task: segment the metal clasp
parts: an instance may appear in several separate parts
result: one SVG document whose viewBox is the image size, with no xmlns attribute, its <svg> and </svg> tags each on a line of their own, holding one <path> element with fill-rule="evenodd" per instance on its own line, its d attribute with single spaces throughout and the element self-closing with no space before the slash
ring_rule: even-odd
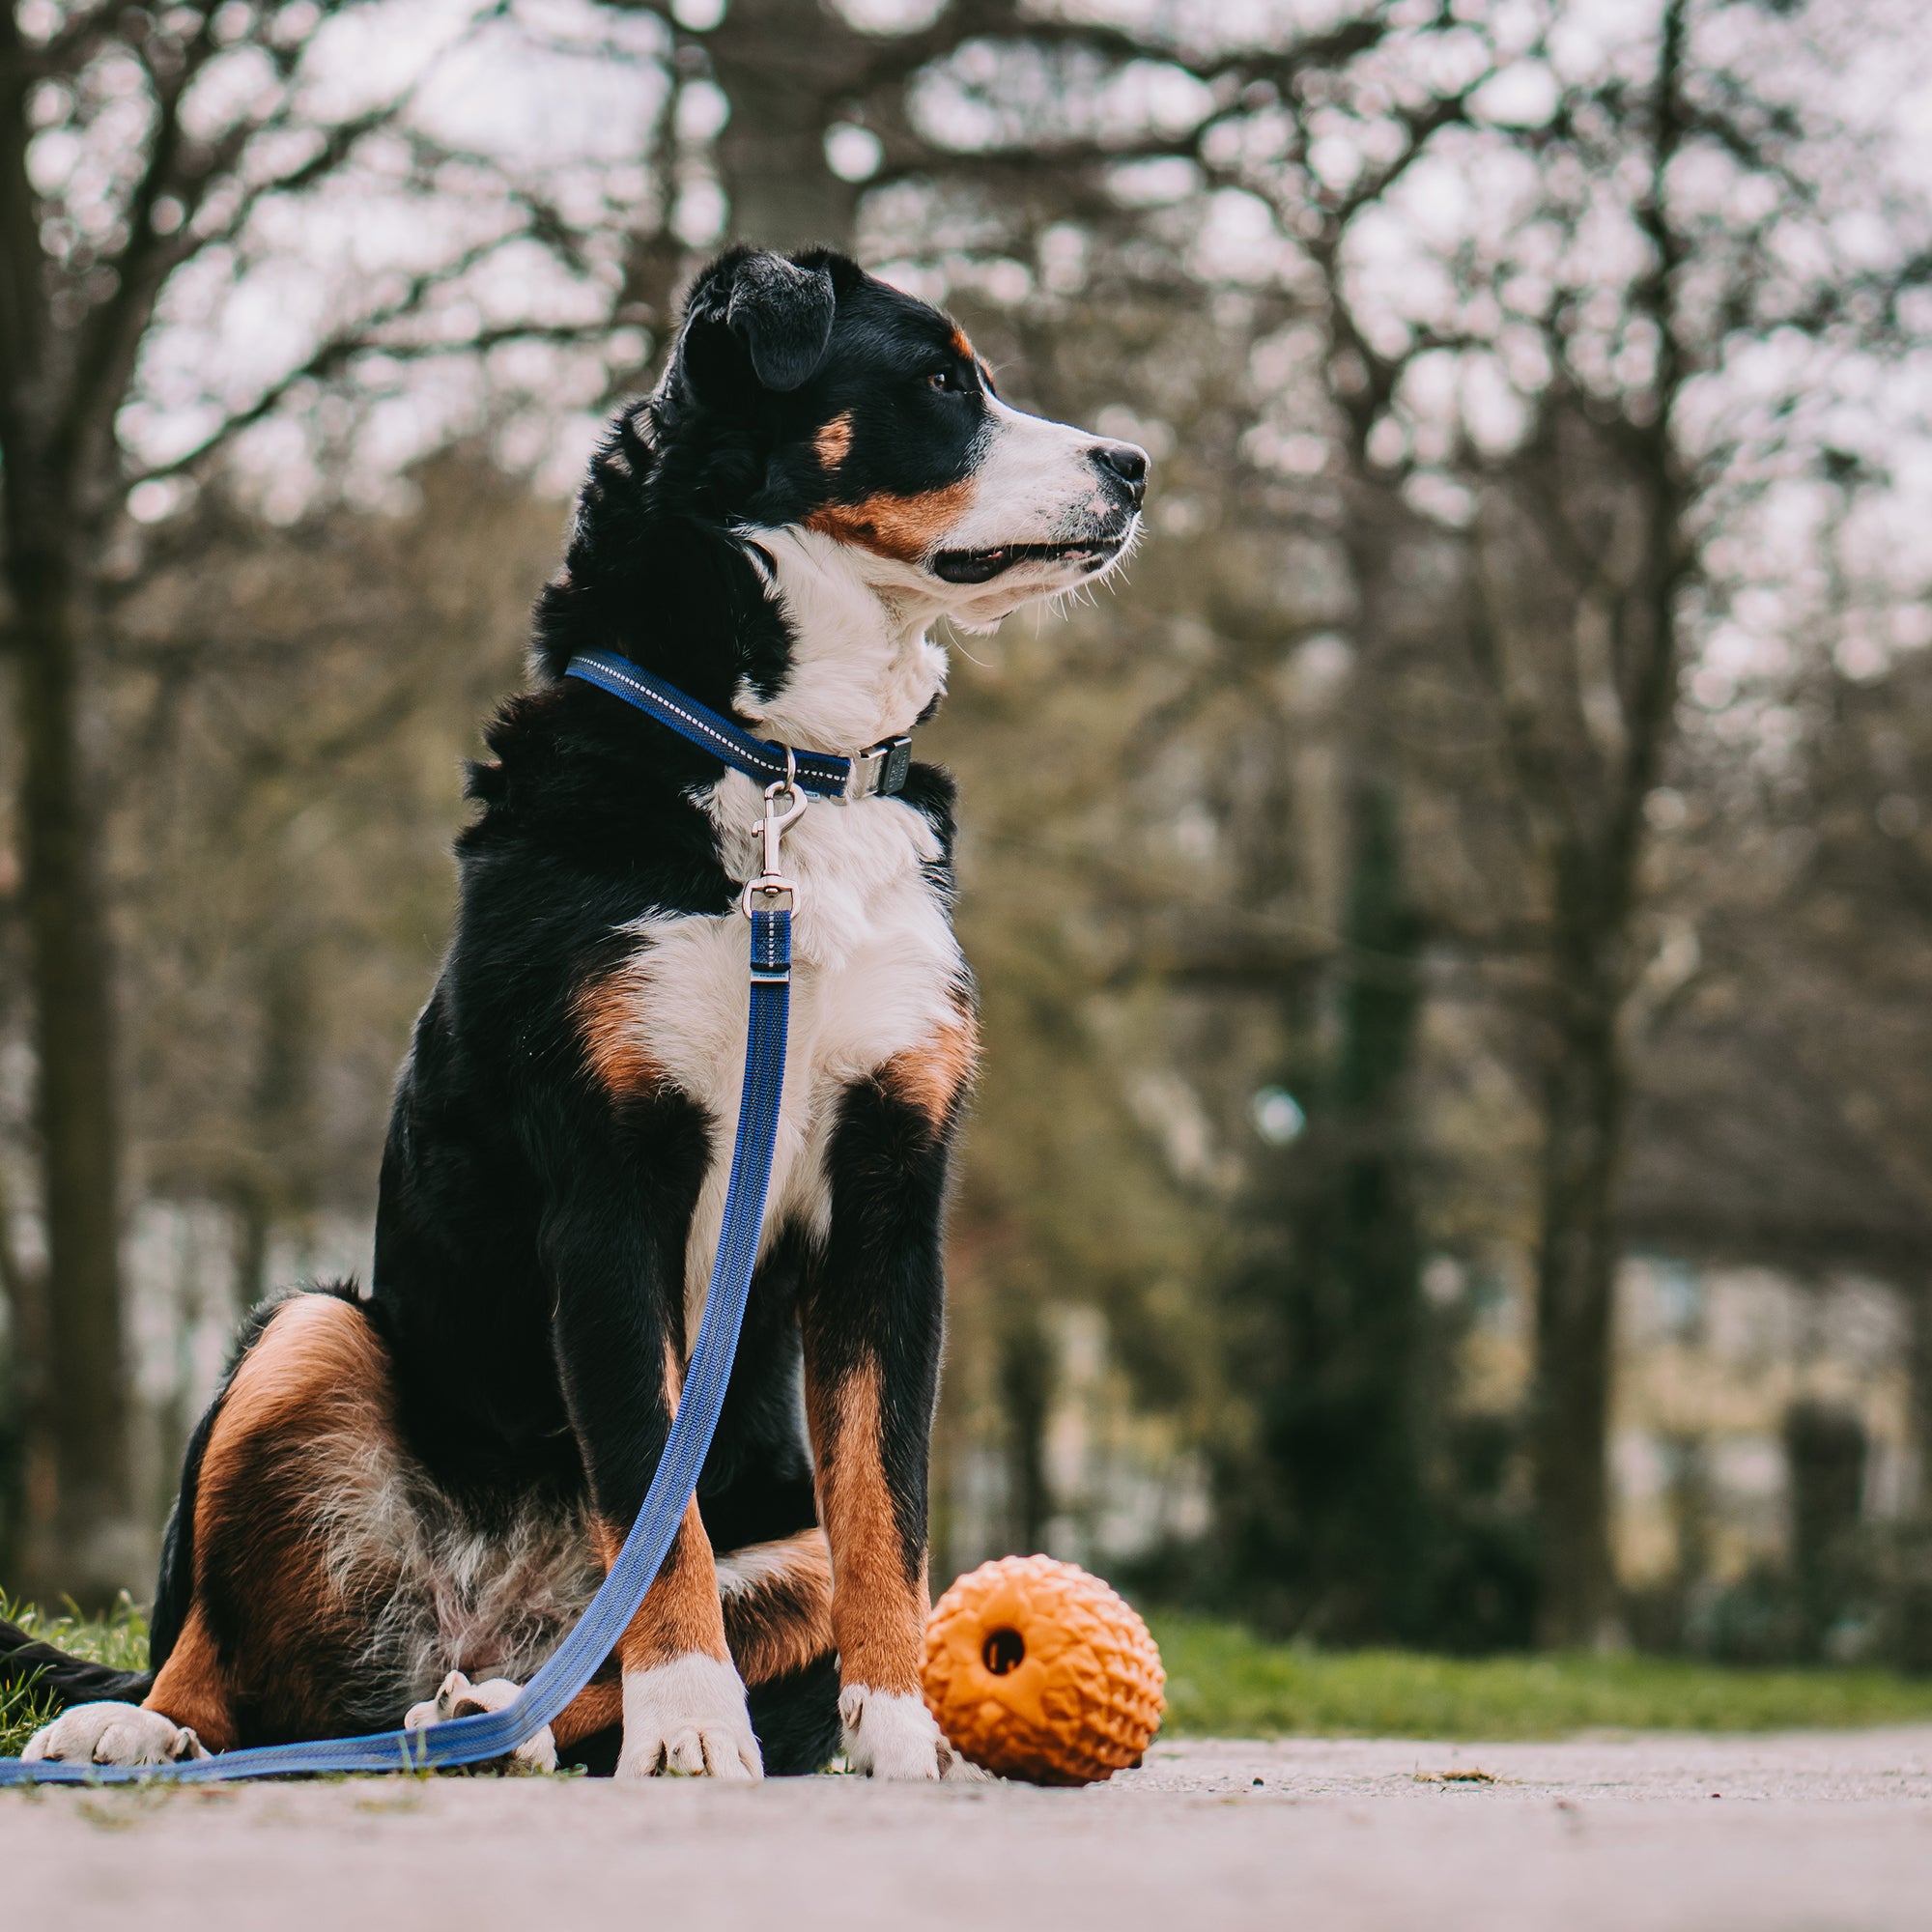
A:
<svg viewBox="0 0 1932 1932">
<path fill-rule="evenodd" d="M 848 803 L 873 796 L 897 794 L 903 787 L 909 768 L 912 742 L 909 734 L 900 734 L 863 751 L 850 758 L 845 789 L 834 796 L 838 803 Z"/>
<path fill-rule="evenodd" d="M 752 829 L 753 836 L 761 841 L 760 874 L 747 883 L 741 895 L 741 910 L 748 919 L 756 910 L 790 910 L 795 905 L 800 888 L 781 871 L 781 840 L 783 831 L 802 815 L 810 802 L 810 794 L 797 784 L 795 753 L 786 748 L 786 777 L 764 788 L 764 814 Z M 752 901 L 755 894 L 767 901 L 755 909 Z M 782 797 L 789 802 L 781 811 L 777 802 Z M 781 908 L 776 902 L 781 895 L 786 902 Z"/>
</svg>

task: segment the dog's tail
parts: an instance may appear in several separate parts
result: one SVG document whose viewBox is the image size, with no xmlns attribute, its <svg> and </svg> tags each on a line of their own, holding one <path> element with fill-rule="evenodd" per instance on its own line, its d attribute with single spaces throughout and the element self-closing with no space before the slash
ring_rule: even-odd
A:
<svg viewBox="0 0 1932 1932">
<path fill-rule="evenodd" d="M 27 1689 L 36 1695 L 50 1697 L 57 1709 L 96 1701 L 140 1702 L 153 1688 L 156 1672 L 121 1670 L 81 1659 L 39 1640 L 10 1622 L 0 1620 L 0 1690 Z"/>
</svg>

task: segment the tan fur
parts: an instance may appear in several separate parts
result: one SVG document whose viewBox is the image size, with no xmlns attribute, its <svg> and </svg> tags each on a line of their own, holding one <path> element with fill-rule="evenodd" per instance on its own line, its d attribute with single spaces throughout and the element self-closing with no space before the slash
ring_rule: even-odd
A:
<svg viewBox="0 0 1932 1932">
<path fill-rule="evenodd" d="M 958 355 L 969 363 L 977 363 L 977 354 L 962 328 L 955 326 L 952 335 L 952 346 Z"/>
<path fill-rule="evenodd" d="M 724 1624 L 733 1661 L 747 1686 L 761 1684 L 806 1665 L 834 1649 L 831 1610 L 833 1587 L 831 1555 L 824 1531 L 814 1528 L 792 1537 L 733 1551 L 722 1580 Z M 743 1581 L 733 1581 L 733 1571 L 742 1574 Z"/>
<path fill-rule="evenodd" d="M 852 416 L 848 411 L 830 420 L 818 431 L 814 440 L 814 450 L 822 469 L 829 472 L 839 467 L 849 453 L 853 436 Z"/>
<path fill-rule="evenodd" d="M 302 1294 L 291 1297 L 277 1311 L 242 1363 L 229 1390 L 202 1464 L 196 1524 L 214 1509 L 227 1485 L 246 1478 L 247 1450 L 253 1437 L 289 1432 L 313 1435 L 326 1427 L 387 1426 L 390 1415 L 386 1358 L 364 1318 L 351 1305 L 331 1294 Z"/>
<path fill-rule="evenodd" d="M 611 1679 L 592 1682 L 580 1692 L 554 1721 L 552 1727 L 554 1741 L 559 1751 L 568 1749 L 598 1731 L 619 1725 L 622 1718 L 622 1690 L 620 1682 Z"/>
<path fill-rule="evenodd" d="M 199 1605 L 193 1606 L 166 1663 L 162 1667 L 142 1708 L 160 1713 L 177 1724 L 193 1728 L 208 1750 L 219 1752 L 232 1748 L 238 1741 L 229 1688 L 217 1659 Z"/>
<path fill-rule="evenodd" d="M 972 1078 L 978 1059 L 977 1024 L 971 1011 L 962 1008 L 956 1020 L 941 1027 L 928 1042 L 895 1055 L 879 1070 L 878 1080 L 895 1096 L 921 1109 L 936 1131 L 944 1126 Z"/>
<path fill-rule="evenodd" d="M 667 1075 L 635 1037 L 638 999 L 637 967 L 630 963 L 582 987 L 575 1000 L 574 1009 L 587 1063 L 594 1077 L 611 1097 L 621 1098 L 647 1093 L 667 1084 Z"/>
<path fill-rule="evenodd" d="M 807 525 L 834 538 L 904 562 L 919 562 L 928 555 L 967 510 L 974 493 L 975 482 L 970 479 L 911 497 L 878 493 L 856 503 L 825 505 L 806 519 Z"/>
<path fill-rule="evenodd" d="M 828 1530 L 834 1577 L 832 1622 L 843 1682 L 884 1691 L 918 1694 L 928 1597 L 924 1554 L 914 1577 L 906 1574 L 899 1532 L 882 1463 L 878 1367 L 868 1362 L 830 1390 L 813 1389 L 808 1401 L 818 1467 L 820 1516 Z"/>
<path fill-rule="evenodd" d="M 304 1293 L 286 1300 L 247 1353 L 226 1394 L 200 1468 L 195 1518 L 195 1583 L 197 1597 L 216 1551 L 231 1548 L 226 1522 L 257 1520 L 244 1586 L 247 1661 L 215 1659 L 192 1612 L 182 1640 L 197 1635 L 176 1677 L 164 1670 L 153 1692 L 153 1707 L 185 1723 L 166 1700 L 176 1681 L 204 1705 L 224 1708 L 259 1689 L 236 1678 L 277 1659 L 277 1701 L 294 1721 L 322 1720 L 330 1707 L 329 1663 L 355 1649 L 358 1616 L 327 1574 L 325 1545 L 302 1516 L 298 1498 L 340 1481 L 345 1444 L 355 1445 L 356 1465 L 366 1464 L 395 1429 L 386 1353 L 356 1308 L 333 1295 Z M 274 1495 L 280 1506 L 263 1515 L 259 1464 L 263 1444 L 273 1441 L 280 1467 Z M 313 1480 L 299 1471 L 312 1459 Z"/>
<path fill-rule="evenodd" d="M 644 1670 L 695 1652 L 728 1662 L 729 1656 L 711 1548 L 695 1497 L 689 1504 L 666 1560 L 639 1607 L 618 1642 L 618 1655 L 625 1673 Z M 600 1521 L 593 1530 L 599 1555 L 608 1570 L 621 1548 L 627 1529 Z"/>
</svg>

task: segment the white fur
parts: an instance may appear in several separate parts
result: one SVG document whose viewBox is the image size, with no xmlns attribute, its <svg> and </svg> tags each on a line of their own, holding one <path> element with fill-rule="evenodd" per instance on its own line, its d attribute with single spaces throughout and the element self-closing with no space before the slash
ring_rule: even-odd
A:
<svg viewBox="0 0 1932 1932">
<path fill-rule="evenodd" d="M 394 1712 L 422 1698 L 467 1664 L 485 1678 L 522 1682 L 548 1657 L 592 1597 L 602 1575 L 582 1510 L 531 1502 L 509 1520 L 483 1531 L 393 1442 L 347 1433 L 315 1447 L 327 1475 L 311 1486 L 313 1522 L 329 1586 L 344 1599 L 379 1604 L 354 1676 L 367 1687 L 367 1706 L 355 1715 L 372 1727 L 394 1722 Z"/>
<path fill-rule="evenodd" d="M 792 633 L 791 662 L 784 685 L 769 701 L 742 685 L 734 700 L 741 715 L 771 737 L 799 746 L 841 753 L 864 749 L 891 735 L 907 731 L 946 686 L 946 651 L 928 639 L 925 627 L 943 607 L 931 594 L 897 593 L 867 567 L 882 560 L 815 530 L 789 526 L 747 531 L 753 553 L 769 558 L 773 586 Z"/>
<path fill-rule="evenodd" d="M 853 1683 L 842 1689 L 838 1704 L 846 1756 L 854 1771 L 867 1776 L 900 1781 L 930 1781 L 958 1775 L 966 1767 L 948 1745 L 923 1700 L 915 1695 L 883 1691 Z"/>
<path fill-rule="evenodd" d="M 1118 497 L 1106 486 L 1092 458 L 1097 440 L 1089 432 L 1016 411 L 990 394 L 984 451 L 975 470 L 973 497 L 961 518 L 938 542 L 939 550 L 996 548 L 1004 545 L 1073 542 L 1121 526 L 1122 510 Z"/>
<path fill-rule="evenodd" d="M 424 1729 L 464 1717 L 497 1712 L 510 1706 L 521 1693 L 519 1685 L 500 1677 L 474 1684 L 461 1671 L 451 1671 L 441 1685 L 435 1698 L 414 1705 L 405 1714 L 404 1729 Z M 557 1760 L 553 1732 L 547 1725 L 514 1749 L 513 1761 L 545 1772 L 554 1772 Z"/>
<path fill-rule="evenodd" d="M 33 1735 L 21 1755 L 27 1761 L 87 1762 L 118 1766 L 156 1765 L 185 1759 L 202 1759 L 211 1755 L 191 1728 L 180 1726 L 159 1712 L 121 1702 L 98 1702 L 73 1706 Z"/>
<path fill-rule="evenodd" d="M 623 1742 L 615 1776 L 620 1778 L 639 1778 L 667 1773 L 711 1776 L 729 1781 L 757 1781 L 763 1777 L 761 1754 L 750 1721 L 743 1683 L 730 1663 L 696 1652 L 644 1671 L 625 1673 L 622 1682 Z"/>
<path fill-rule="evenodd" d="M 944 902 L 922 869 L 941 852 L 924 815 L 894 797 L 842 804 L 818 799 L 784 832 L 782 865 L 799 889 L 792 923 L 793 960 L 787 1064 L 765 1219 L 766 1235 L 789 1222 L 822 1235 L 830 1212 L 822 1161 L 841 1092 L 902 1050 L 926 1042 L 957 1017 L 951 991 L 965 973 Z M 895 619 L 855 570 L 854 552 L 811 531 L 759 532 L 797 637 L 793 667 L 782 691 L 764 705 L 743 693 L 738 700 L 764 732 L 808 747 L 853 751 L 910 727 L 944 681 L 945 658 L 919 628 Z M 645 917 L 625 928 L 641 943 L 627 972 L 637 1043 L 679 1089 L 704 1107 L 714 1124 L 714 1156 L 696 1208 L 687 1252 L 686 1286 L 691 1327 L 699 1320 L 722 1215 L 741 1092 L 749 1003 L 746 922 L 735 912 L 716 917 Z M 704 797 L 728 875 L 742 883 L 760 869 L 752 829 L 762 811 L 761 787 L 732 771 Z"/>
</svg>

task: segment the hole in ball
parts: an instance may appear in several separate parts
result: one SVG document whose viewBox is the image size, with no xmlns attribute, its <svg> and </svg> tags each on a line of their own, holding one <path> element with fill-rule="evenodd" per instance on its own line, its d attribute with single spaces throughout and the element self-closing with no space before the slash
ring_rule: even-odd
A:
<svg viewBox="0 0 1932 1932">
<path fill-rule="evenodd" d="M 1023 1662 L 1026 1654 L 1025 1643 L 1019 1632 L 1009 1627 L 1002 1627 L 987 1634 L 982 1645 L 982 1659 L 988 1671 L 997 1676 L 1009 1674 Z"/>
</svg>

